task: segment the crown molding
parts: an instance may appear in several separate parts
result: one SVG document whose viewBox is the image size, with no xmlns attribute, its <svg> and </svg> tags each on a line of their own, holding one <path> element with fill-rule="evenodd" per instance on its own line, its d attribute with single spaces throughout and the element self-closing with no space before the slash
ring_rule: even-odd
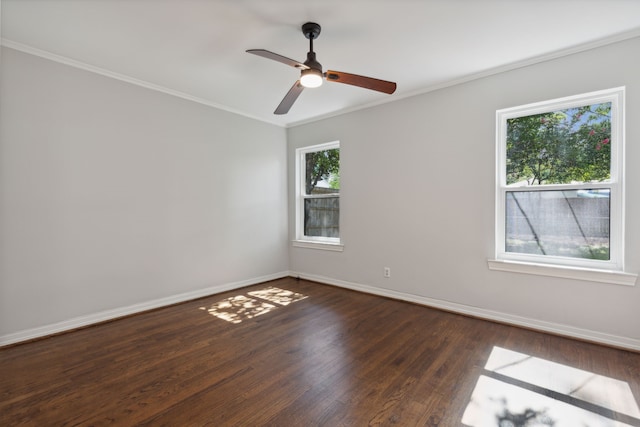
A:
<svg viewBox="0 0 640 427">
<path fill-rule="evenodd" d="M 417 96 L 491 76 L 564 57 L 605 46 L 635 38 L 640 37 L 640 28 L 620 33 L 604 38 L 562 49 L 549 53 L 514 62 L 457 78 L 443 81 L 412 91 L 396 95 L 390 98 L 380 100 L 354 107 L 340 110 L 312 118 L 290 123 L 285 127 L 290 128 L 357 111 L 400 100 Z"/>
<path fill-rule="evenodd" d="M 280 127 L 290 128 L 299 126 L 357 111 L 420 95 L 498 74 L 548 61 L 638 37 L 640 37 L 640 28 L 632 30 L 562 49 L 546 54 L 507 64 L 457 78 L 440 82 L 420 89 L 401 94 L 388 98 L 302 120 L 283 124 L 267 120 L 211 101 L 126 75 L 108 70 L 4 38 L 0 40 L 1 45 L 12 49 L 101 75 L 160 92 L 221 110 Z"/>
<path fill-rule="evenodd" d="M 256 116 L 250 115 L 238 110 L 195 96 L 159 85 L 143 80 L 95 66 L 60 55 L 56 54 L 17 42 L 5 38 L 1 38 L 1 45 L 8 48 L 39 57 L 76 68 L 145 88 L 180 98 L 214 108 L 263 122 L 282 127 L 282 125 Z"/>
</svg>

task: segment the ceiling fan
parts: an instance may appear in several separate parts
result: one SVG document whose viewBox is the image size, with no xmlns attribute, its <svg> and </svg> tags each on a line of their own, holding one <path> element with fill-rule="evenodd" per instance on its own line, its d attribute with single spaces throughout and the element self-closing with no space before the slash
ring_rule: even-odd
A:
<svg viewBox="0 0 640 427">
<path fill-rule="evenodd" d="M 308 22 L 302 25 L 302 31 L 305 37 L 309 40 L 310 46 L 306 61 L 302 63 L 263 49 L 251 49 L 246 52 L 277 61 L 301 70 L 301 76 L 299 80 L 295 82 L 276 109 L 273 113 L 279 115 L 286 114 L 290 109 L 298 97 L 305 88 L 312 88 L 319 87 L 322 83 L 324 79 L 331 82 L 336 82 L 365 88 L 381 92 L 388 94 L 392 94 L 396 89 L 396 83 L 388 81 L 343 72 L 328 70 L 323 73 L 322 66 L 316 59 L 316 55 L 313 49 L 313 40 L 319 37 L 321 28 L 318 23 Z"/>
</svg>

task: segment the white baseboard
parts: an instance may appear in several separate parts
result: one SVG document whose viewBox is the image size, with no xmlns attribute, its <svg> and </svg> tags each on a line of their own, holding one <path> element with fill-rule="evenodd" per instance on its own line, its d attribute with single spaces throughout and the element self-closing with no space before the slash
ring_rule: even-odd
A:
<svg viewBox="0 0 640 427">
<path fill-rule="evenodd" d="M 537 330 L 573 338 L 636 351 L 640 351 L 640 340 L 624 337 L 578 328 L 566 325 L 548 322 L 480 308 L 391 290 L 334 279 L 327 277 L 295 272 L 291 271 L 291 276 L 371 294 L 410 302 L 480 318 Z"/>
<path fill-rule="evenodd" d="M 123 307 L 103 311 L 84 316 L 77 317 L 60 322 L 0 336 L 0 346 L 3 346 L 63 332 L 122 317 L 142 312 L 223 292 L 290 276 L 288 271 L 273 274 L 236 282 L 219 285 L 158 299 Z"/>
<path fill-rule="evenodd" d="M 446 301 L 355 283 L 334 279 L 328 277 L 308 274 L 291 271 L 286 271 L 241 281 L 224 284 L 119 308 L 108 310 L 10 334 L 0 336 L 0 346 L 8 345 L 71 330 L 82 327 L 157 308 L 191 300 L 268 281 L 290 276 L 297 277 L 322 283 L 371 294 L 405 301 L 481 318 L 519 326 L 569 337 L 636 351 L 640 351 L 640 340 L 612 335 L 565 325 L 548 322 Z"/>
</svg>

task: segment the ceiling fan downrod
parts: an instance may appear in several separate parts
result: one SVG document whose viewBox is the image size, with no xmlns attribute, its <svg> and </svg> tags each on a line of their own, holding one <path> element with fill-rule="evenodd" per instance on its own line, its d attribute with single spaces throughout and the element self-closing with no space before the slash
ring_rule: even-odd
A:
<svg viewBox="0 0 640 427">
<path fill-rule="evenodd" d="M 306 38 L 308 38 L 310 46 L 306 61 L 305 60 L 304 65 L 310 68 L 301 71 L 300 84 L 305 87 L 310 88 L 315 88 L 322 85 L 324 78 L 322 66 L 316 59 L 316 55 L 313 49 L 313 40 L 319 36 L 321 29 L 320 25 L 316 23 L 308 22 L 302 25 L 302 31 Z"/>
<path fill-rule="evenodd" d="M 313 49 L 313 42 L 319 35 L 321 31 L 321 28 L 319 24 L 311 22 L 308 22 L 302 25 L 302 31 L 306 38 L 309 39 L 309 51 L 307 54 L 307 60 L 303 63 L 310 68 L 320 71 L 322 74 L 322 67 L 320 63 L 316 60 L 316 55 Z"/>
</svg>

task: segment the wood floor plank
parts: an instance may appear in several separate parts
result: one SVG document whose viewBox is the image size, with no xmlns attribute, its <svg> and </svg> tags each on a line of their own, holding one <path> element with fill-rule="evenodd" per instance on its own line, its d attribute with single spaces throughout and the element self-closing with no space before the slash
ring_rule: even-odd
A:
<svg viewBox="0 0 640 427">
<path fill-rule="evenodd" d="M 291 278 L 286 278 L 168 307 L 28 343 L 0 349 L 0 426 L 96 425 L 333 426 L 461 426 L 466 409 L 482 400 L 474 394 L 480 378 L 492 375 L 484 366 L 498 348 L 609 378 L 626 385 L 636 404 L 640 403 L 640 354 L 462 316 L 416 305 Z M 273 286 L 307 296 L 286 306 L 248 293 Z M 241 323 L 232 323 L 211 314 L 222 301 L 245 301 L 233 318 Z M 605 408 L 599 412 L 629 425 L 640 425 L 640 418 Z M 258 315 L 263 303 L 267 303 L 276 308 Z"/>
</svg>

